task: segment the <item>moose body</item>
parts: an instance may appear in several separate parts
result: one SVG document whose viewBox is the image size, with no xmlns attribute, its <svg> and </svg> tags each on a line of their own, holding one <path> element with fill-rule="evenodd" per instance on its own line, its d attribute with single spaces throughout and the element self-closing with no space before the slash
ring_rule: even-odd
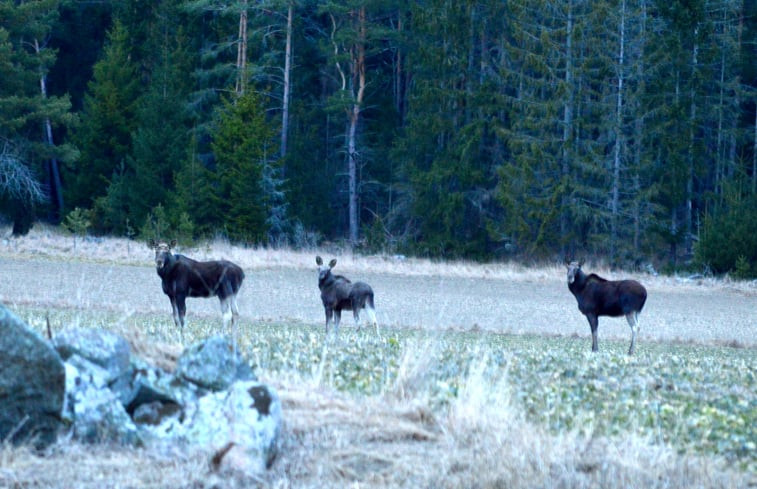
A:
<svg viewBox="0 0 757 489">
<path fill-rule="evenodd" d="M 352 310 L 357 329 L 360 330 L 360 310 L 365 309 L 378 334 L 378 326 L 375 314 L 374 299 L 374 293 L 369 284 L 362 282 L 352 282 L 344 276 L 332 274 L 331 270 L 336 264 L 336 259 L 332 259 L 328 265 L 324 265 L 321 257 L 317 255 L 316 260 L 319 274 L 318 285 L 321 292 L 321 297 L 325 312 L 326 320 L 326 331 L 328 335 L 329 327 L 333 315 L 335 327 L 335 334 L 338 334 L 338 328 L 340 323 L 342 310 Z"/>
<path fill-rule="evenodd" d="M 578 308 L 586 317 L 590 325 L 592 336 L 592 351 L 598 351 L 598 344 L 597 333 L 599 316 L 607 316 L 614 317 L 625 316 L 631 329 L 631 341 L 628 354 L 633 354 L 636 334 L 639 328 L 638 316 L 644 306 L 648 293 L 642 284 L 634 280 L 623 280 L 617 281 L 607 280 L 595 274 L 586 275 L 581 269 L 582 263 L 572 262 L 566 265 L 568 269 L 567 277 L 569 289 L 578 302 Z"/>
<path fill-rule="evenodd" d="M 186 297 L 210 297 L 217 296 L 220 300 L 223 317 L 224 330 L 230 319 L 235 330 L 239 314 L 236 298 L 245 276 L 243 270 L 237 265 L 229 261 L 224 260 L 200 262 L 179 254 L 174 254 L 170 251 L 176 244 L 175 240 L 170 243 L 161 242 L 157 243 L 151 240 L 148 244 L 150 248 L 155 250 L 155 261 L 157 272 L 162 281 L 162 290 L 170 299 L 175 325 L 179 327 L 183 338 L 183 331 L 185 323 L 186 307 Z"/>
</svg>

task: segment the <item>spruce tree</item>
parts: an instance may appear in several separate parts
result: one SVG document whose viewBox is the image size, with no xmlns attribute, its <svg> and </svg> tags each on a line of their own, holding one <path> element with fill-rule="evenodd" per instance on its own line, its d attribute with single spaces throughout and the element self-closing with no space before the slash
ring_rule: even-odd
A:
<svg viewBox="0 0 757 489">
<path fill-rule="evenodd" d="M 255 93 L 249 91 L 237 97 L 225 100 L 220 110 L 216 128 L 213 132 L 212 146 L 218 176 L 221 199 L 221 212 L 223 220 L 219 224 L 232 240 L 250 243 L 258 243 L 265 240 L 268 229 L 266 224 L 267 212 L 267 197 L 263 190 L 262 182 L 265 163 L 266 149 L 270 144 L 273 134 L 265 119 L 264 112 Z"/>
<path fill-rule="evenodd" d="M 65 176 L 68 183 L 68 202 L 71 207 L 90 208 L 98 198 L 105 196 L 131 149 L 131 135 L 136 126 L 137 102 L 141 91 L 138 73 L 130 54 L 129 34 L 117 19 L 108 35 L 108 40 L 101 60 L 95 63 L 92 80 L 88 85 L 88 90 L 85 96 L 82 123 L 73 138 L 81 149 L 81 155 L 77 163 L 69 166 Z M 95 226 L 103 231 L 102 223 L 96 221 Z"/>
</svg>

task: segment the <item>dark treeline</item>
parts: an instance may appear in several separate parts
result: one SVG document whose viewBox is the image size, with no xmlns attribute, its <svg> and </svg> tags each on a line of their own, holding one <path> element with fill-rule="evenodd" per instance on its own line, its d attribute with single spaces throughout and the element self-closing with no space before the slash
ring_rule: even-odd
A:
<svg viewBox="0 0 757 489">
<path fill-rule="evenodd" d="M 436 256 L 484 259 L 596 256 L 618 266 L 662 265 L 757 277 L 757 2 L 746 0 L 429 0 L 415 3 L 396 0 L 121 0 L 108 2 L 0 0 L 0 210 L 20 235 L 40 219 L 63 224 L 77 232 L 125 236 L 186 239 L 222 235 L 237 243 L 310 245 L 319 240 L 341 240 L 364 249 Z"/>
</svg>

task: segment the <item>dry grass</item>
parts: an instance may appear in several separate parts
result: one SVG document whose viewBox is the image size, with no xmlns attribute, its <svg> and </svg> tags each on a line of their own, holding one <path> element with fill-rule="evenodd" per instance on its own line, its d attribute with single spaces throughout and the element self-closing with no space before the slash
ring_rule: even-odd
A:
<svg viewBox="0 0 757 489">
<path fill-rule="evenodd" d="M 545 263 L 529 266 L 511 262 L 479 263 L 461 260 L 441 262 L 437 260 L 386 255 L 354 255 L 347 250 L 329 249 L 298 250 L 262 247 L 246 248 L 237 247 L 222 239 L 215 239 L 179 251 L 200 260 L 224 258 L 234 261 L 247 270 L 257 270 L 274 268 L 313 269 L 315 255 L 338 258 L 340 270 L 349 273 L 363 274 L 368 273 L 393 274 L 407 276 L 427 276 L 481 278 L 526 282 L 546 282 L 563 281 L 565 267 L 560 263 Z M 0 228 L 0 236 L 4 237 L 0 246 L 0 256 L 20 258 L 46 258 L 58 260 L 85 261 L 138 265 L 142 266 L 150 262 L 151 253 L 143 242 L 119 238 L 75 238 L 58 229 L 38 223 L 25 237 L 10 237 L 10 228 Z M 644 275 L 643 282 L 659 290 L 694 288 L 724 288 L 750 295 L 757 295 L 757 280 L 739 281 L 728 278 L 663 276 Z M 590 264 L 586 268 L 610 279 L 617 279 L 640 273 L 611 271 L 602 263 Z"/>
<path fill-rule="evenodd" d="M 397 385 L 393 391 L 383 396 L 354 398 L 319 386 L 316 380 L 294 376 L 265 379 L 279 391 L 285 417 L 279 457 L 268 472 L 259 477 L 228 471 L 220 473 L 212 471 L 209 454 L 175 449 L 132 449 L 110 446 L 86 446 L 73 443 L 61 443 L 41 455 L 26 449 L 0 448 L 0 488 L 231 488 L 254 487 L 289 488 L 494 488 L 735 488 L 757 483 L 744 474 L 728 470 L 718 459 L 677 455 L 673 450 L 633 437 L 621 439 L 592 438 L 571 433 L 555 436 L 525 421 L 517 408 L 511 405 L 507 378 L 493 385 L 475 381 L 481 370 L 472 372 L 469 387 L 445 412 L 431 413 L 423 399 L 407 394 L 425 391 L 421 385 Z M 411 375 L 398 382 L 418 382 L 424 375 Z M 422 364 L 408 365 L 408 369 L 421 374 Z"/>
</svg>

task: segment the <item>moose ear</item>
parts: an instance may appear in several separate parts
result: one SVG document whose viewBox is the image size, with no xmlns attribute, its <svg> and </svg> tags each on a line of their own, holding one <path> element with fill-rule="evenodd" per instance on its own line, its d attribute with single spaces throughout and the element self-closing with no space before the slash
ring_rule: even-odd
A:
<svg viewBox="0 0 757 489">
<path fill-rule="evenodd" d="M 157 247 L 157 243 L 153 240 L 155 239 L 149 239 L 147 243 L 147 245 L 150 249 L 154 249 Z"/>
<path fill-rule="evenodd" d="M 169 245 L 170 250 L 171 248 L 175 248 L 177 245 L 177 241 L 176 239 L 172 239 Z"/>
<path fill-rule="evenodd" d="M 578 263 L 578 268 L 581 268 L 585 262 L 585 260 L 583 257 Z"/>
<path fill-rule="evenodd" d="M 320 256 L 316 256 L 316 263 L 319 267 L 320 266 L 323 264 L 323 261 L 321 257 Z"/>
<path fill-rule="evenodd" d="M 336 265 L 337 261 L 336 259 L 332 259 L 329 263 L 329 268 L 333 268 Z"/>
</svg>

